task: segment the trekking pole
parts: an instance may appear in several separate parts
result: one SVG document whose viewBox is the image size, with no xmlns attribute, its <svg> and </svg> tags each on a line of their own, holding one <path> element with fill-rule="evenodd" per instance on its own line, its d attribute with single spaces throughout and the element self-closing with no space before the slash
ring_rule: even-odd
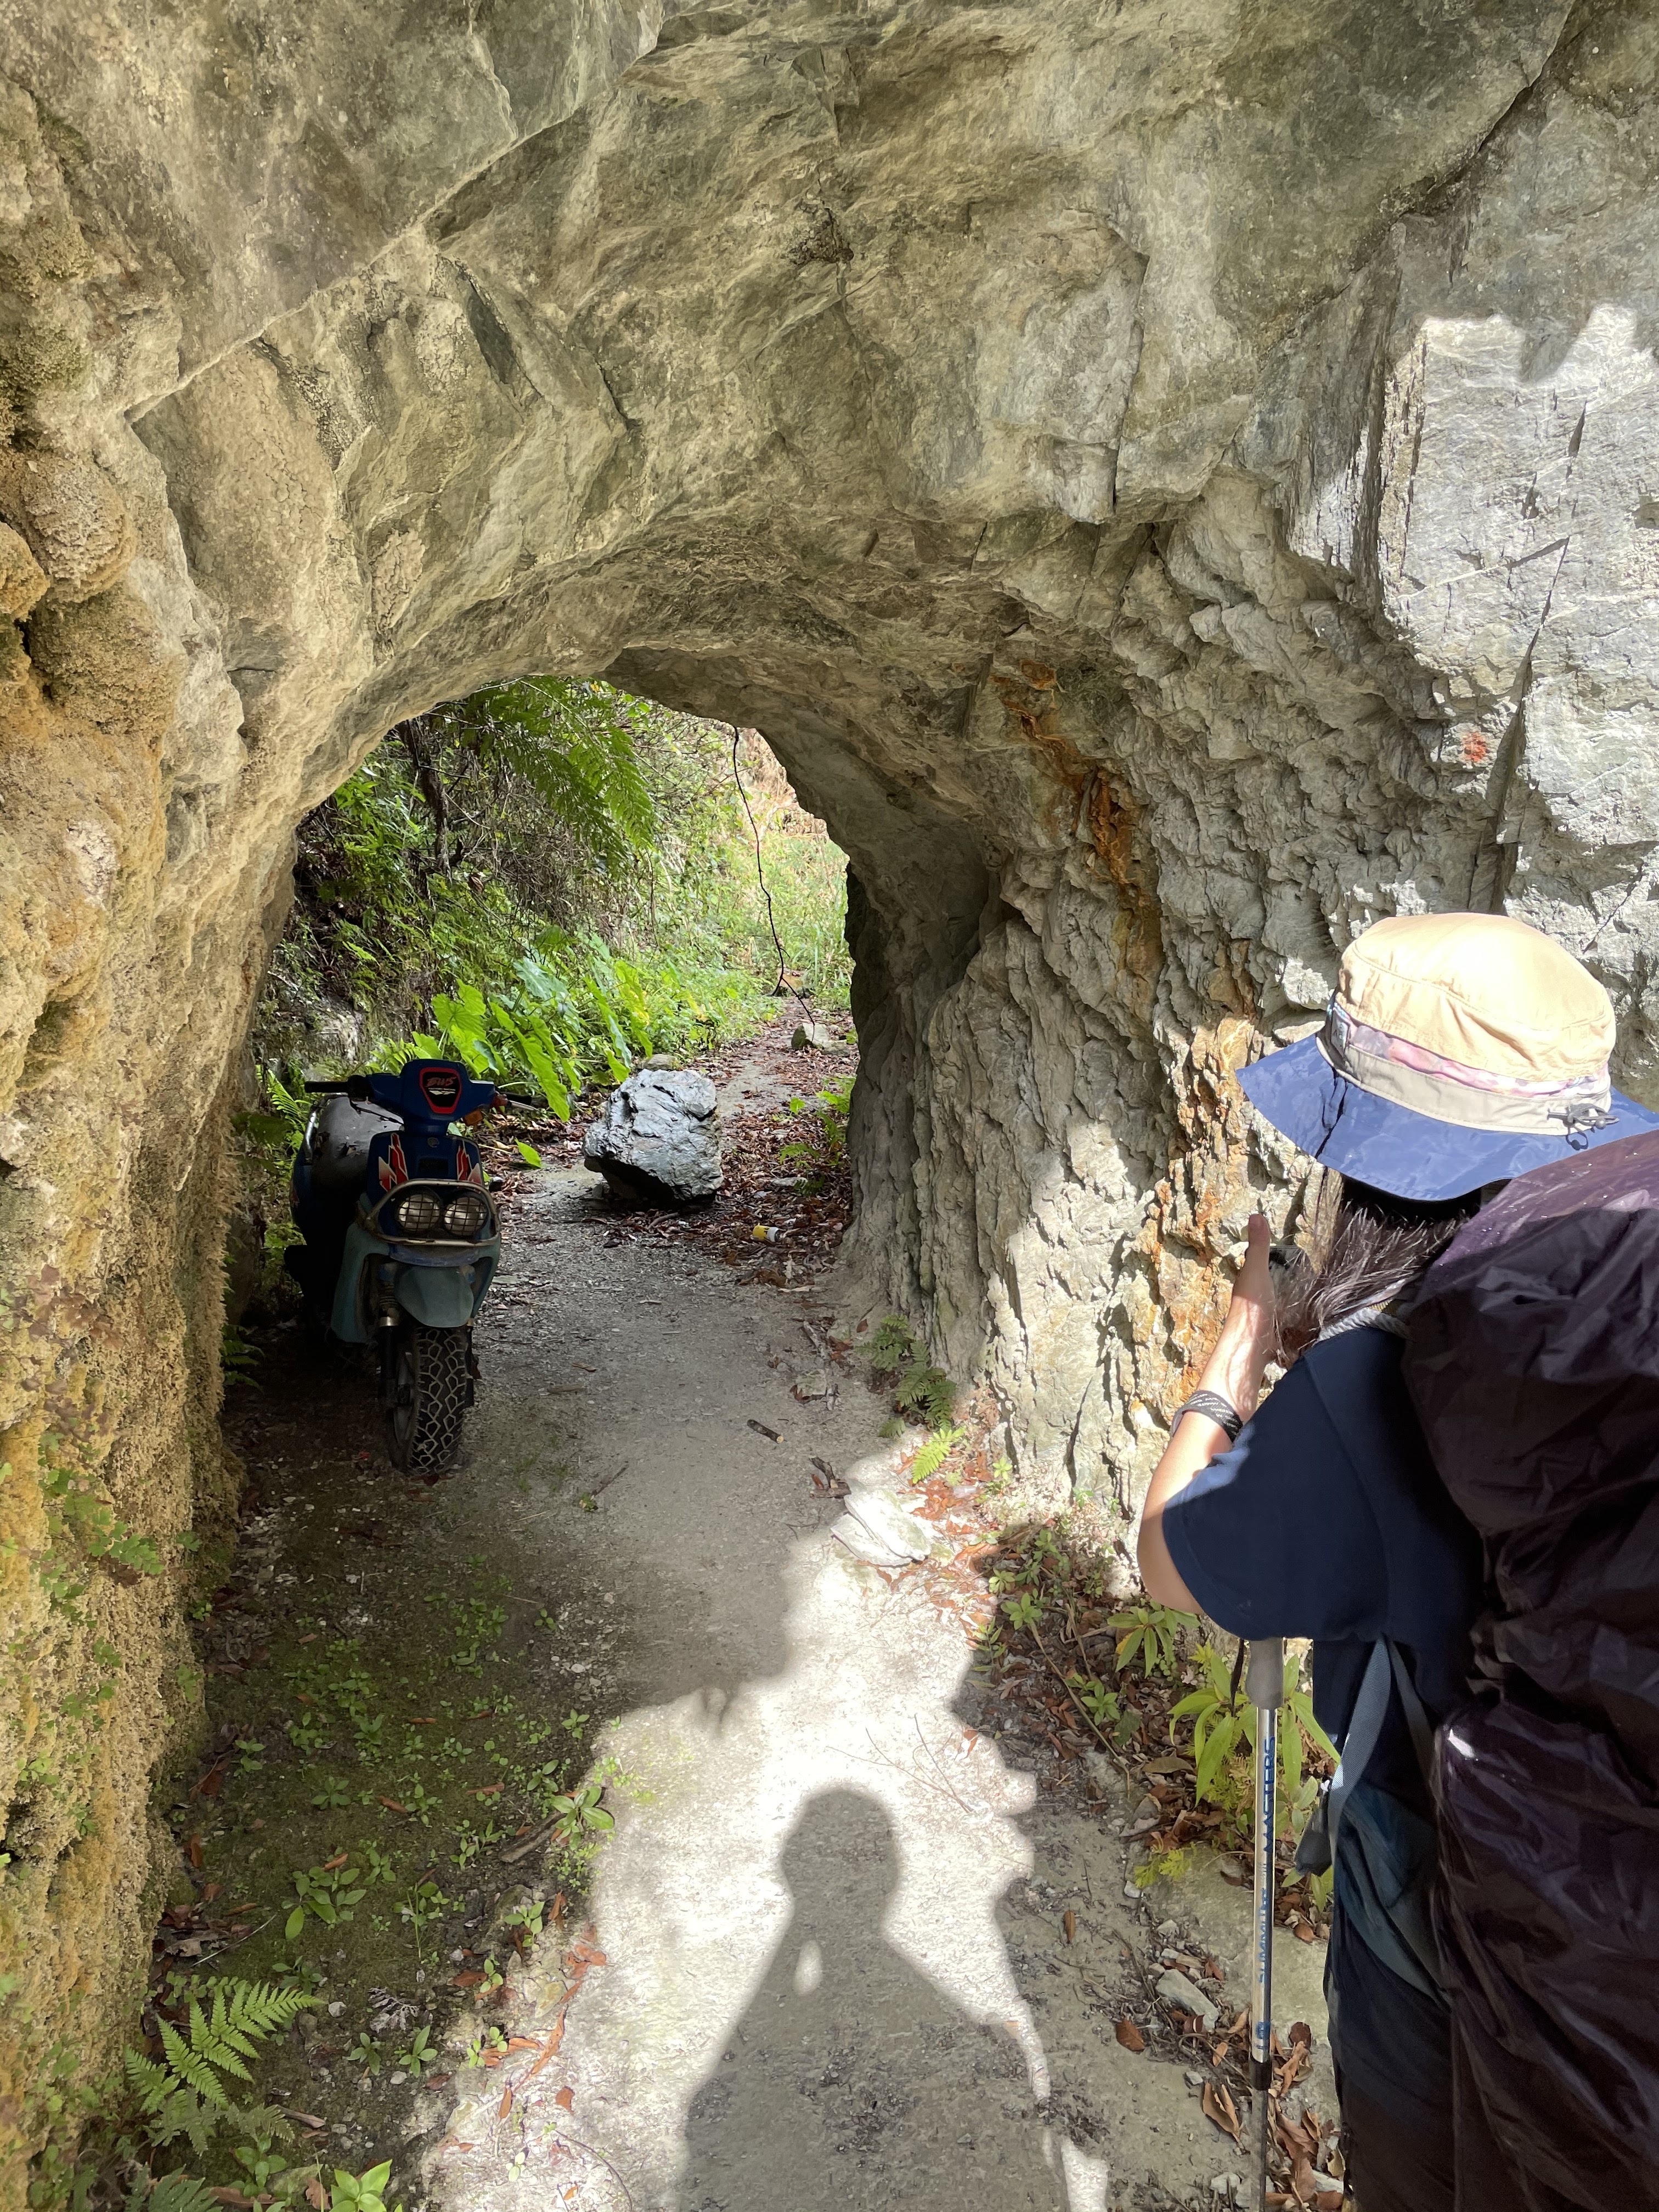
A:
<svg viewBox="0 0 1659 2212">
<path fill-rule="evenodd" d="M 1255 1950 L 1251 2013 L 1251 2076 L 1256 2128 L 1253 2204 L 1261 2212 L 1267 2204 L 1270 2091 L 1272 2077 L 1272 1954 L 1275 1886 L 1276 1779 L 1279 1709 L 1284 1696 L 1285 1653 L 1283 1639 L 1267 1639 L 1250 1642 L 1246 1692 L 1255 1711 L 1257 1753 L 1254 1853 Z"/>
</svg>

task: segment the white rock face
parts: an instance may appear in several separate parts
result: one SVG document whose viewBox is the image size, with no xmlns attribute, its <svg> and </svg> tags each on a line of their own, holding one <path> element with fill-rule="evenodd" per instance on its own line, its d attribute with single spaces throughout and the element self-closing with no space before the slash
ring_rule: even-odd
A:
<svg viewBox="0 0 1659 2212">
<path fill-rule="evenodd" d="M 1651 11 L 1606 0 L 1272 6 L 860 6 L 432 7 L 401 19 L 270 0 L 252 30 L 237 13 L 3 0 L 1 246 L 0 705 L 10 760 L 0 917 L 0 1227 L 9 1305 L 0 1391 L 18 1529 L 45 1528 L 33 1437 L 63 1435 L 125 1518 L 167 1541 L 233 1494 L 213 1431 L 228 1081 L 286 898 L 292 829 L 401 714 L 529 670 L 585 672 L 761 727 L 851 859 L 861 1074 L 848 1135 L 861 1194 L 844 1291 L 912 1311 L 956 1372 L 988 1371 L 1028 1495 L 1103 1490 L 1131 1509 L 1218 1310 L 1250 1205 L 1285 1206 L 1297 1161 L 1246 1119 L 1232 1072 L 1310 1020 L 1352 933 L 1392 911 L 1501 907 L 1556 932 L 1607 984 L 1621 1012 L 1617 1080 L 1659 1102 L 1659 90 Z M 8 1885 L 29 1978 L 17 2006 L 49 2040 L 70 1986 L 102 2019 L 141 1945 L 149 1765 L 189 1710 L 182 1588 L 162 1577 L 119 1596 L 125 1673 L 84 1768 L 101 1811 L 41 1792 Z M 92 1640 L 20 1566 L 3 1647 L 77 1695 L 95 1685 Z M 5 1709 L 45 1715 L 3 1740 L 4 1771 L 63 1759 L 46 1706 L 3 1684 Z"/>
<path fill-rule="evenodd" d="M 611 1094 L 603 1115 L 588 1127 L 583 1146 L 584 1164 L 604 1176 L 618 1194 L 635 1202 L 678 1205 L 716 1195 L 722 1183 L 722 1152 L 714 1086 L 708 1078 L 696 1072 L 646 1069 L 630 1077 Z"/>
</svg>

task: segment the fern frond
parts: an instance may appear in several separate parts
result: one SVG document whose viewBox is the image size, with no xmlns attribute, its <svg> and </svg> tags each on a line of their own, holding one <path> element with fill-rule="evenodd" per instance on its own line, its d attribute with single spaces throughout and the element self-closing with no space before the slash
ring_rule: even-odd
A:
<svg viewBox="0 0 1659 2212">
<path fill-rule="evenodd" d="M 240 2132 L 253 2141 L 292 2142 L 295 2138 L 295 2130 L 280 2106 L 270 2105 L 244 2106 L 232 2105 L 228 2109 L 227 2118 Z"/>
<path fill-rule="evenodd" d="M 229 2101 L 208 2059 L 194 2046 L 204 2025 L 198 2003 L 191 2000 L 191 2039 L 187 2041 L 171 2023 L 162 2019 L 159 2025 L 164 2050 L 174 2076 L 210 2105 L 222 2109 Z"/>
<path fill-rule="evenodd" d="M 301 2013 L 313 2007 L 316 2000 L 307 1993 L 280 1989 L 270 1984 L 234 1981 L 219 1987 L 226 2000 L 225 2026 L 228 2033 L 259 2042 L 291 2027 Z"/>
<path fill-rule="evenodd" d="M 506 770 L 529 786 L 576 841 L 611 867 L 650 845 L 657 826 L 651 796 L 638 760 L 632 726 L 619 696 L 605 685 L 566 679 L 543 678 L 491 687 L 446 710 L 444 718 L 482 764 Z"/>
<path fill-rule="evenodd" d="M 191 2175 L 174 2173 L 162 2176 L 154 2183 L 146 2198 L 141 2199 L 144 2212 L 219 2212 L 219 2200 L 204 2180 Z"/>
<path fill-rule="evenodd" d="M 219 2115 L 191 2089 L 177 2087 L 167 2096 L 158 2112 L 149 2118 L 146 2130 L 154 2143 L 163 2148 L 183 2135 L 198 2155 L 205 2155 L 217 2127 Z"/>
<path fill-rule="evenodd" d="M 872 1371 L 878 1376 L 897 1372 L 915 1361 L 919 1351 L 910 1324 L 899 1314 L 889 1314 L 878 1326 L 870 1344 L 869 1353 Z"/>
<path fill-rule="evenodd" d="M 921 1414 L 932 1428 L 942 1428 L 950 1423 L 955 1407 L 956 1386 L 943 1370 L 917 1359 L 905 1370 L 896 1389 L 895 1403 L 902 1413 Z"/>
<path fill-rule="evenodd" d="M 910 1462 L 908 1473 L 912 1484 L 924 1483 L 935 1474 L 967 1432 L 963 1426 L 949 1425 L 934 1431 Z"/>
<path fill-rule="evenodd" d="M 210 2016 L 204 2020 L 199 2006 L 191 2001 L 190 2042 L 192 2054 L 216 2069 L 245 2081 L 252 2081 L 243 2057 L 254 2055 L 254 2041 L 228 2025 L 224 1989 L 218 1986 L 214 1991 Z"/>
<path fill-rule="evenodd" d="M 128 2083 L 139 2103 L 140 2112 L 147 2117 L 159 2111 L 165 2100 L 177 2087 L 175 2077 L 167 2067 L 129 2047 L 123 2052 L 123 2063 Z"/>
</svg>

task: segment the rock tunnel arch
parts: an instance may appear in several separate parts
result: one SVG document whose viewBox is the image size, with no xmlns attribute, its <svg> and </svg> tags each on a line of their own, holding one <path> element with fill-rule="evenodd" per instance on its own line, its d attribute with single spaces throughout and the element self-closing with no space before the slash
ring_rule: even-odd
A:
<svg viewBox="0 0 1659 2212">
<path fill-rule="evenodd" d="M 502 0 L 375 30 L 343 14 L 245 27 L 50 8 L 10 41 L 0 507 L 9 768 L 0 1192 L 10 1308 L 6 1387 L 15 1777 L 70 1760 L 63 1788 L 14 1781 L 27 1862 L 11 1881 L 33 2051 L 126 1978 L 143 1947 L 149 1773 L 192 1712 L 182 1534 L 222 1531 L 234 1492 L 215 1431 L 222 1142 L 235 1058 L 283 904 L 293 826 L 400 715 L 505 676 L 568 670 L 760 727 L 854 862 L 863 1079 L 853 1130 L 862 1201 L 848 1259 L 875 1292 L 922 1310 L 953 1365 L 987 1368 L 1033 1481 L 1134 1490 L 1212 1307 L 1249 1194 L 1292 1169 L 1240 1121 L 1228 1069 L 1316 1015 L 1346 938 L 1384 911 L 1504 903 L 1584 951 L 1621 1009 L 1620 1081 L 1653 1097 L 1656 769 L 1654 35 L 1641 9 L 1467 3 L 1426 20 L 1334 0 L 1248 25 L 1219 0 L 1187 13 L 1177 44 L 1158 12 L 876 7 L 854 15 L 593 7 L 552 32 L 533 7 Z M 92 1564 L 80 1613 L 58 1601 L 64 1484 L 155 1547 L 159 1572 L 128 1583 Z M 107 1678 L 106 1723 L 71 1717 Z"/>
</svg>

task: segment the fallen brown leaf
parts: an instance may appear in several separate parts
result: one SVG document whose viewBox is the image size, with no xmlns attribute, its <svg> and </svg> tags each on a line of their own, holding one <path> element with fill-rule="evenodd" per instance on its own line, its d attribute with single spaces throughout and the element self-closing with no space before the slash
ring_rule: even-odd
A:
<svg viewBox="0 0 1659 2212">
<path fill-rule="evenodd" d="M 204 1854 L 203 1840 L 199 1833 L 192 1833 L 188 1838 L 185 1848 L 185 1855 L 191 1868 L 199 1869 L 203 1865 Z"/>
<path fill-rule="evenodd" d="M 294 2108 L 289 2108 L 289 2116 L 307 2128 L 321 2130 L 326 2128 L 328 2124 L 320 2117 L 305 2112 Z"/>
<path fill-rule="evenodd" d="M 561 2087 L 555 2096 L 554 2102 L 559 2107 L 568 2112 L 574 2110 L 574 2089 L 568 2085 Z"/>
<path fill-rule="evenodd" d="M 402 1814 L 407 1814 L 409 1808 L 402 1802 L 386 1796 L 380 1796 L 376 1800 L 386 1808 Z"/>
<path fill-rule="evenodd" d="M 512 2109 L 514 2093 L 513 2085 L 509 2083 L 504 2090 L 497 2109 L 497 2118 L 503 2119 L 508 2116 Z"/>
<path fill-rule="evenodd" d="M 307 2202 L 312 2205 L 314 2212 L 326 2212 L 328 2203 L 328 2194 L 319 2178 L 314 2178 L 307 2185 L 304 2194 Z"/>
<path fill-rule="evenodd" d="M 1120 2045 L 1133 2052 L 1143 2052 L 1146 2047 L 1145 2035 L 1138 2025 L 1127 2016 L 1122 2016 L 1115 2025 L 1115 2038 Z"/>
<path fill-rule="evenodd" d="M 347 1863 L 349 1853 L 342 1851 L 323 1864 L 322 1871 L 330 1871 L 337 1869 Z"/>
<path fill-rule="evenodd" d="M 557 2053 L 562 2045 L 564 2028 L 565 2014 L 562 2012 L 553 2028 L 547 2038 L 540 2054 L 524 2077 L 524 2084 L 527 2085 Z"/>
<path fill-rule="evenodd" d="M 1074 1941 L 1077 1923 L 1075 1911 L 1069 1909 L 1063 1913 L 1062 1924 L 1066 1942 L 1069 1944 Z"/>
<path fill-rule="evenodd" d="M 1274 2094 L 1282 2097 L 1297 2081 L 1310 2063 L 1309 2047 L 1305 2045 L 1293 2045 L 1291 2056 L 1277 2071 L 1274 2081 Z"/>
<path fill-rule="evenodd" d="M 1237 2142 L 1242 2142 L 1241 2122 L 1231 2095 L 1224 2085 L 1208 2081 L 1204 2086 L 1201 2099 L 1201 2108 L 1206 2117 Z"/>
</svg>

